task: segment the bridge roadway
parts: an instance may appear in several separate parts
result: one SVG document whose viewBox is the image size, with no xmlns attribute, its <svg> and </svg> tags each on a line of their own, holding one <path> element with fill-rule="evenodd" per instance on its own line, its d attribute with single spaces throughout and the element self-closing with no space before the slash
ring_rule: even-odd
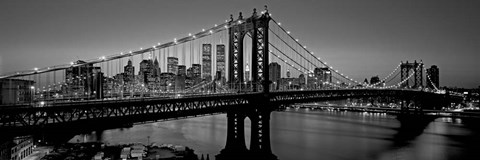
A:
<svg viewBox="0 0 480 160">
<path fill-rule="evenodd" d="M 0 108 L 0 131 L 7 131 L 26 130 L 35 131 L 36 129 L 84 124 L 96 125 L 102 123 L 108 125 L 112 125 L 118 123 L 133 123 L 181 118 L 184 117 L 223 113 L 231 109 L 240 109 L 251 107 L 268 107 L 272 110 L 278 109 L 279 107 L 297 103 L 303 103 L 334 100 L 351 98 L 374 97 L 388 97 L 410 101 L 420 104 L 419 101 L 426 103 L 432 103 L 432 100 L 436 100 L 445 99 L 445 95 L 419 91 L 415 90 L 403 90 L 393 89 L 387 90 L 365 89 L 344 89 L 340 90 L 319 90 L 287 91 L 264 93 L 229 93 L 201 95 L 192 95 L 175 98 L 155 97 L 150 98 L 111 100 L 95 100 L 55 103 L 54 105 L 46 107 L 30 107 L 26 106 L 8 107 Z M 269 105 L 257 105 L 262 101 Z"/>
</svg>

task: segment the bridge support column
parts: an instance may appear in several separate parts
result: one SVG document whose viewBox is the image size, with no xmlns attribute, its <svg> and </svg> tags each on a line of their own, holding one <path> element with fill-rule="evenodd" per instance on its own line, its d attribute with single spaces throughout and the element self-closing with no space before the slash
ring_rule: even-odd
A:
<svg viewBox="0 0 480 160">
<path fill-rule="evenodd" d="M 227 139 L 225 147 L 216 157 L 217 160 L 230 159 L 244 159 L 248 158 L 248 151 L 245 144 L 244 128 L 244 124 L 245 114 L 238 111 L 228 111 L 227 114 Z"/>
<path fill-rule="evenodd" d="M 255 109 L 255 110 L 249 117 L 251 121 L 251 136 L 250 151 L 253 157 L 258 159 L 262 159 L 275 160 L 278 158 L 272 153 L 271 149 L 270 138 L 270 118 L 271 110 L 263 110 Z M 255 107 L 258 108 L 263 108 L 261 107 Z"/>
</svg>

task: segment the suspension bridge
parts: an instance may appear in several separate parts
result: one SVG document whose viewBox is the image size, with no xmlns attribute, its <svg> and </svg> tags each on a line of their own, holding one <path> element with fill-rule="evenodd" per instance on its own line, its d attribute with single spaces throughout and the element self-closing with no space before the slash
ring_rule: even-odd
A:
<svg viewBox="0 0 480 160">
<path fill-rule="evenodd" d="M 176 38 L 168 42 L 154 44 L 150 47 L 84 60 L 78 60 L 63 64 L 0 75 L 2 94 L 0 109 L 0 129 L 15 132 L 70 126 L 129 123 L 163 120 L 220 113 L 227 113 L 228 122 L 226 147 L 216 158 L 221 159 L 228 159 L 248 152 L 266 159 L 276 159 L 270 148 L 269 127 L 270 113 L 277 109 L 291 104 L 352 98 L 387 97 L 389 101 L 401 104 L 401 110 L 408 111 L 412 108 L 420 112 L 424 108 L 447 106 L 462 99 L 460 95 L 440 90 L 436 84 L 425 87 L 426 83 L 433 83 L 422 61 L 410 63 L 402 62 L 387 76 L 374 83 L 365 83 L 357 81 L 336 69 L 317 54 L 310 50 L 286 28 L 274 19 L 266 8 L 258 13 L 255 9 L 252 14 L 244 17 L 241 12 L 235 20 L 232 14 L 225 22 L 213 25 L 196 33 L 189 33 L 181 38 Z M 252 122 L 250 149 L 245 148 L 244 131 L 244 120 L 247 116 Z"/>
</svg>

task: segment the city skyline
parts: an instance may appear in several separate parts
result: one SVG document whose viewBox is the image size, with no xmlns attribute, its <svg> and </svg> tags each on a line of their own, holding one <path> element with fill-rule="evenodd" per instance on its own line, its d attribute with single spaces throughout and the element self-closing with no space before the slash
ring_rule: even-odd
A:
<svg viewBox="0 0 480 160">
<path fill-rule="evenodd" d="M 480 76 L 478 72 L 480 53 L 480 1 L 424 0 L 383 1 L 367 0 L 238 1 L 104 0 L 46 0 L 42 1 L 0 0 L 0 120 L 0 159 L 135 159 L 238 160 L 249 159 L 280 160 L 357 159 L 361 160 L 402 158 L 411 159 L 470 159 L 480 157 L 478 136 L 480 115 Z"/>
<path fill-rule="evenodd" d="M 480 75 L 477 70 L 480 66 L 476 62 L 480 57 L 479 51 L 480 33 L 477 29 L 480 25 L 478 12 L 479 3 L 474 1 L 451 2 L 447 1 L 427 1 L 377 2 L 369 1 L 355 2 L 351 1 L 333 2 L 324 1 L 316 2 L 305 1 L 301 3 L 287 2 L 272 4 L 266 1 L 258 2 L 254 1 L 225 3 L 216 1 L 194 2 L 196 6 L 185 2 L 169 2 L 172 6 L 165 6 L 155 1 L 121 1 L 117 3 L 110 1 L 87 1 L 68 3 L 57 1 L 36 2 L 18 1 L 2 1 L 0 18 L 9 25 L 0 25 L 0 32 L 4 35 L 0 39 L 0 74 L 15 71 L 66 63 L 80 59 L 89 59 L 104 55 L 110 55 L 146 47 L 159 42 L 163 42 L 197 32 L 203 28 L 210 28 L 209 24 L 221 23 L 232 14 L 237 17 L 239 13 L 231 13 L 236 10 L 243 12 L 245 16 L 251 15 L 253 6 L 261 11 L 266 3 L 273 17 L 278 17 L 283 26 L 291 30 L 294 37 L 298 38 L 320 57 L 343 73 L 359 81 L 375 75 L 384 77 L 389 73 L 402 61 L 423 60 L 427 67 L 437 65 L 440 69 L 440 86 L 454 86 L 472 88 L 478 87 Z M 169 17 L 169 13 L 175 13 L 175 18 Z M 186 13 L 175 11 L 189 9 Z M 301 9 L 293 13 L 291 11 L 297 8 Z M 199 13 L 191 17 L 191 13 Z M 203 12 L 206 8 L 210 12 Z"/>
</svg>

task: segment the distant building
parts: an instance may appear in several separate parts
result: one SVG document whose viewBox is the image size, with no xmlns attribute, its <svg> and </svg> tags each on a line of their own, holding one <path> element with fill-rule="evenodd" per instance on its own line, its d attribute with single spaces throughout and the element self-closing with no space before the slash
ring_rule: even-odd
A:
<svg viewBox="0 0 480 160">
<path fill-rule="evenodd" d="M 126 83 L 130 83 L 134 82 L 135 78 L 135 73 L 134 75 L 135 69 L 133 65 L 131 60 L 128 60 L 128 62 L 126 66 L 124 68 L 124 82 Z"/>
<path fill-rule="evenodd" d="M 186 76 L 186 66 L 184 65 L 179 65 L 178 68 L 178 72 L 177 70 L 178 74 L 176 75 L 182 76 Z"/>
<path fill-rule="evenodd" d="M 211 57 L 212 51 L 212 45 L 210 44 L 203 44 L 202 47 L 202 65 L 203 63 L 202 70 L 202 78 L 207 80 L 207 81 L 211 80 L 212 76 L 212 63 L 211 65 L 212 61 Z"/>
<path fill-rule="evenodd" d="M 165 72 L 160 74 L 160 90 L 169 92 L 174 91 L 176 76 L 175 74 L 167 72 L 166 74 Z"/>
<path fill-rule="evenodd" d="M 105 77 L 103 73 L 102 73 L 100 68 L 99 67 L 92 69 L 93 74 L 92 75 L 92 80 L 91 85 L 92 83 L 91 90 L 91 94 L 97 99 L 101 99 L 103 98 L 105 93 L 104 92 Z M 109 84 L 111 84 L 110 82 Z"/>
<path fill-rule="evenodd" d="M 199 64 L 192 64 L 193 76 L 194 77 L 200 77 L 201 75 L 201 65 Z"/>
<path fill-rule="evenodd" d="M 216 53 L 217 53 L 216 56 L 217 71 L 220 71 L 220 79 L 225 79 L 226 73 L 225 74 L 226 69 L 225 56 L 225 45 L 221 44 L 219 44 L 218 46 L 217 44 Z"/>
<path fill-rule="evenodd" d="M 194 77 L 193 68 L 194 67 L 191 67 L 187 69 L 186 73 L 186 77 L 190 79 L 192 79 Z"/>
<path fill-rule="evenodd" d="M 291 74 L 289 69 L 288 68 L 286 74 L 287 78 L 290 78 Z"/>
<path fill-rule="evenodd" d="M 272 88 L 275 88 L 273 89 L 277 90 L 280 82 L 281 74 L 281 67 L 278 63 L 274 62 L 273 62 L 269 64 L 269 77 L 271 82 L 272 80 Z"/>
<path fill-rule="evenodd" d="M 250 80 L 250 69 L 248 64 L 247 62 L 245 69 L 245 74 L 244 72 L 245 76 L 244 75 L 245 82 L 251 81 Z"/>
<path fill-rule="evenodd" d="M 365 78 L 364 83 L 365 84 L 369 84 L 369 82 L 367 78 Z"/>
<path fill-rule="evenodd" d="M 153 73 L 154 77 L 158 77 L 159 76 L 161 72 L 161 67 L 160 69 L 159 63 L 157 58 L 155 58 L 153 65 Z"/>
<path fill-rule="evenodd" d="M 7 147 L 10 148 L 10 153 L 9 159 L 14 160 L 21 160 L 33 153 L 34 146 L 33 144 L 33 140 L 32 136 L 20 136 L 18 137 L 14 137 L 12 141 L 11 138 L 7 143 L 11 146 Z M 6 157 L 8 156 L 7 154 Z"/>
<path fill-rule="evenodd" d="M 439 69 L 436 65 L 433 65 L 425 71 L 427 71 L 427 76 L 430 78 L 427 78 L 427 86 L 432 89 L 437 88 L 439 88 Z"/>
<path fill-rule="evenodd" d="M 192 64 L 192 70 L 193 74 L 192 81 L 193 79 L 193 84 L 197 84 L 201 82 L 201 65 L 199 64 Z"/>
<path fill-rule="evenodd" d="M 185 89 L 186 83 L 186 78 L 185 76 L 177 75 L 175 79 L 175 90 L 176 92 L 183 91 Z"/>
<path fill-rule="evenodd" d="M 74 64 L 81 64 L 80 66 L 67 68 L 65 72 L 65 80 L 66 84 L 64 88 L 65 92 L 64 93 L 68 95 L 73 97 L 81 95 L 94 95 L 94 90 L 97 94 L 99 93 L 95 91 L 101 90 L 99 89 L 104 85 L 97 86 L 97 84 L 93 84 L 94 80 L 98 81 L 97 78 L 102 80 L 98 82 L 103 82 L 104 78 L 103 73 L 101 73 L 101 68 L 93 65 L 92 63 L 88 64 L 84 61 L 79 60 Z"/>
<path fill-rule="evenodd" d="M 176 57 L 168 57 L 167 60 L 167 67 L 168 71 L 166 72 L 170 73 L 177 74 L 178 64 L 178 58 Z"/>
<path fill-rule="evenodd" d="M 0 104 L 6 104 L 23 103 L 27 103 L 32 101 L 35 90 L 36 90 L 34 86 L 34 81 L 29 80 L 13 79 L 0 79 Z"/>
<path fill-rule="evenodd" d="M 370 78 L 370 83 L 371 85 L 375 84 L 376 85 L 380 85 L 381 81 L 380 83 L 380 78 L 378 76 L 374 76 Z"/>
<path fill-rule="evenodd" d="M 304 86 L 306 81 L 306 78 L 304 74 L 300 74 L 298 79 L 300 87 Z"/>
<path fill-rule="evenodd" d="M 138 75 L 140 75 L 140 77 L 143 81 L 141 82 L 147 84 L 149 83 L 149 79 L 153 78 L 156 70 L 154 72 L 154 65 L 152 61 L 153 60 L 145 60 L 147 59 L 140 61 L 140 67 Z"/>
<path fill-rule="evenodd" d="M 327 67 L 322 67 L 317 70 L 318 73 L 316 75 L 318 74 L 319 77 L 321 82 L 325 82 L 332 83 L 332 74 L 329 68 Z"/>
</svg>

